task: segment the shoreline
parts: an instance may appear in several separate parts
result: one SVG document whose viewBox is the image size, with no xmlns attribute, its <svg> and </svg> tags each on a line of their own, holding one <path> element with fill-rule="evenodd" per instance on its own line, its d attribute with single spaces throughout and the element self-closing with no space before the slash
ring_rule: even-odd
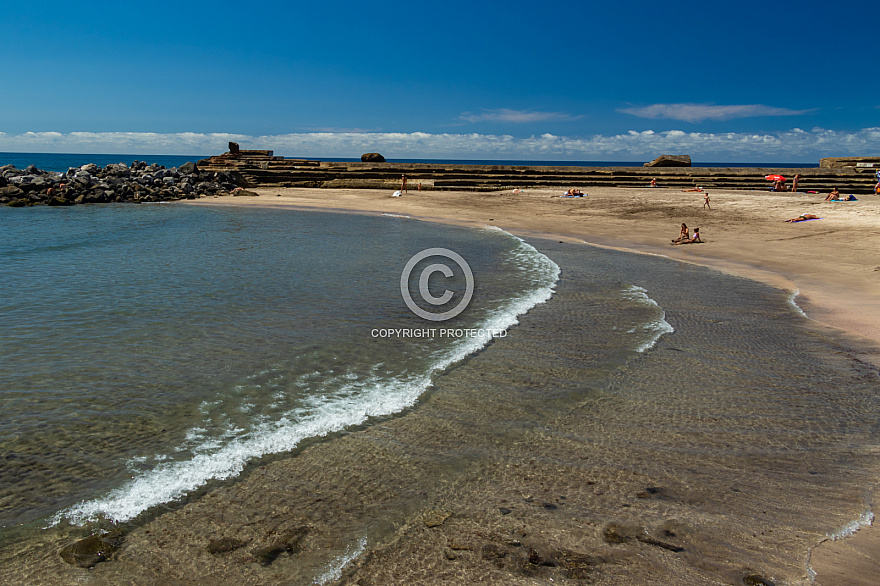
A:
<svg viewBox="0 0 880 586">
<path fill-rule="evenodd" d="M 839 233 L 855 230 L 840 225 L 851 217 L 832 208 L 834 225 L 805 235 L 778 233 L 775 238 L 761 239 L 772 228 L 804 227 L 818 222 L 787 224 L 779 220 L 765 220 L 748 231 L 758 234 L 756 240 L 732 243 L 731 238 L 742 234 L 736 229 L 760 218 L 739 219 L 733 228 L 723 228 L 725 234 L 715 237 L 711 231 L 715 218 L 704 217 L 710 229 L 702 228 L 707 242 L 698 246 L 669 246 L 667 236 L 677 229 L 675 218 L 660 222 L 640 217 L 625 222 L 617 218 L 604 226 L 593 223 L 582 228 L 573 224 L 582 219 L 560 214 L 547 218 L 530 216 L 528 207 L 537 201 L 545 206 L 557 189 L 534 190 L 532 197 L 492 193 L 493 198 L 500 195 L 505 206 L 517 198 L 525 209 L 497 210 L 506 223 L 495 218 L 480 219 L 462 200 L 487 196 L 469 192 L 412 192 L 409 197 L 421 197 L 417 204 L 411 204 L 404 198 L 391 198 L 382 190 L 279 188 L 256 188 L 259 198 L 205 198 L 181 203 L 189 205 L 251 205 L 354 213 L 404 215 L 416 220 L 475 227 L 495 226 L 518 236 L 566 240 L 618 251 L 659 256 L 715 269 L 728 274 L 755 280 L 796 294 L 798 306 L 811 320 L 880 343 L 880 266 L 864 258 L 860 272 L 873 278 L 859 278 L 845 272 L 859 263 L 840 263 L 838 256 L 845 257 L 854 240 L 863 240 L 862 249 L 869 251 L 880 237 L 865 237 L 880 229 L 880 199 L 854 202 L 860 214 L 870 214 L 870 218 L 860 217 L 859 234 L 838 242 Z M 616 194 L 661 195 L 672 211 L 679 211 L 680 205 L 668 203 L 671 198 L 691 199 L 691 215 L 724 213 L 720 198 L 735 200 L 766 199 L 772 201 L 779 217 L 790 217 L 805 207 L 823 203 L 827 206 L 836 205 L 813 194 L 771 194 L 764 192 L 713 192 L 714 210 L 700 210 L 702 195 L 661 189 L 601 188 L 595 189 L 609 199 Z M 592 196 L 575 200 L 551 200 L 552 204 L 576 205 L 590 202 Z M 804 259 L 805 254 L 821 251 L 826 242 L 829 250 L 824 258 Z M 793 249 L 779 247 L 786 238 L 798 240 Z M 778 252 L 759 258 L 766 251 L 765 242 L 772 247 L 779 246 Z M 806 249 L 800 245 L 806 237 L 820 244 Z M 344 196 L 329 201 L 326 197 L 327 192 Z M 627 232 L 621 238 L 621 231 L 637 227 L 641 233 Z M 441 200 L 440 206 L 432 205 L 430 200 Z M 601 209 L 594 219 L 604 219 Z"/>
<path fill-rule="evenodd" d="M 762 192 L 712 192 L 713 211 L 701 210 L 702 195 L 673 190 L 605 188 L 591 190 L 595 195 L 570 201 L 553 197 L 557 190 L 535 190 L 526 195 L 418 192 L 391 199 L 386 191 L 260 188 L 258 198 L 218 198 L 188 202 L 188 205 L 247 205 L 404 216 L 419 220 L 478 227 L 494 225 L 520 237 L 550 238 L 638 254 L 657 255 L 758 281 L 792 293 L 792 303 L 811 320 L 877 344 L 880 338 L 880 266 L 873 266 L 869 255 L 845 256 L 854 240 L 862 252 L 879 243 L 880 202 L 865 198 L 850 207 L 837 207 L 812 194 L 769 194 Z M 808 553 L 808 567 L 815 577 L 813 584 L 876 583 L 880 578 L 880 562 L 866 553 L 880 549 L 880 530 L 864 524 L 846 538 L 816 543 Z M 686 217 L 689 226 L 700 225 L 706 244 L 673 247 L 663 243 L 676 230 L 678 217 Z M 808 212 L 798 210 L 824 204 L 822 222 L 782 223 L 784 219 Z M 628 219 L 614 198 L 636 199 L 635 209 L 649 207 L 652 215 L 634 214 Z M 710 214 L 734 215 L 733 222 L 719 221 Z M 771 219 L 761 212 L 769 208 L 774 214 Z M 847 232 L 854 238 L 839 240 Z M 742 243 L 744 232 L 746 237 L 759 235 Z"/>
</svg>

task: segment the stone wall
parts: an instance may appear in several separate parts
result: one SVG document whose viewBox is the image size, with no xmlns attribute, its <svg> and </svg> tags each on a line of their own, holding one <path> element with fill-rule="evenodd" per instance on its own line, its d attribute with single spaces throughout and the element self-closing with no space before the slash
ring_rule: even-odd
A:
<svg viewBox="0 0 880 586">
<path fill-rule="evenodd" d="M 408 177 L 408 188 L 416 190 L 420 183 L 423 190 L 453 190 L 496 191 L 517 188 L 582 188 L 594 186 L 621 187 L 647 187 L 654 178 L 659 187 L 687 189 L 697 187 L 712 189 L 769 190 L 771 183 L 765 179 L 766 175 L 780 172 L 789 179 L 800 173 L 799 190 L 825 192 L 836 186 L 844 193 L 864 194 L 872 193 L 876 182 L 872 169 L 834 168 L 778 169 L 774 168 L 624 167 L 523 166 L 398 163 L 331 162 L 277 157 L 269 151 L 241 151 L 238 156 L 221 155 L 198 161 L 202 170 L 220 172 L 237 171 L 253 186 L 399 189 L 402 174 Z"/>
</svg>

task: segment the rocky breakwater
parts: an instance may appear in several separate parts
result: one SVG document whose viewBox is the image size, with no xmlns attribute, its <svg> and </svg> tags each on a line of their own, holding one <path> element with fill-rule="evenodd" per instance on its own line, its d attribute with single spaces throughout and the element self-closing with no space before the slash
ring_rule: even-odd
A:
<svg viewBox="0 0 880 586">
<path fill-rule="evenodd" d="M 195 163 L 187 163 L 178 168 L 167 169 L 163 166 L 136 161 L 129 166 L 121 163 L 108 165 L 102 168 L 94 164 L 72 167 L 63 173 L 39 170 L 33 164 L 22 170 L 10 165 L 0 167 L 0 205 L 19 207 L 37 205 L 64 206 L 87 203 L 137 203 L 171 201 L 211 196 L 234 195 L 257 195 L 244 189 L 248 184 L 237 171 L 216 172 L 212 171 L 200 171 Z"/>
</svg>

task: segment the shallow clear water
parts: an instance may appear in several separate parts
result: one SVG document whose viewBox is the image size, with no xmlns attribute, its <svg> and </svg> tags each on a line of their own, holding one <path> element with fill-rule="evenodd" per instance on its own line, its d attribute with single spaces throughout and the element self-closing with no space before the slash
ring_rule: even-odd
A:
<svg viewBox="0 0 880 586">
<path fill-rule="evenodd" d="M 79 522 L 104 517 L 121 522 L 216 479 L 235 477 L 252 458 L 292 450 L 305 438 L 321 436 L 409 408 L 430 385 L 432 375 L 488 343 L 488 337 L 387 335 L 398 330 L 488 328 L 503 331 L 521 313 L 548 296 L 556 278 L 555 265 L 516 238 L 497 230 L 476 231 L 425 225 L 401 218 L 156 205 L 152 206 L 91 206 L 66 209 L 3 210 L 0 246 L 0 313 L 4 326 L 0 336 L 0 398 L 3 404 L 0 434 L 6 464 L 0 472 L 1 527 L 31 522 L 50 515 Z M 400 273 L 408 258 L 420 250 L 443 245 L 463 254 L 477 279 L 472 302 L 461 315 L 440 324 L 419 319 L 405 307 L 400 290 Z M 436 297 L 450 287 L 456 304 L 466 288 L 462 273 L 449 278 L 431 277 Z M 427 259 L 412 272 L 416 276 L 431 259 Z"/>
</svg>

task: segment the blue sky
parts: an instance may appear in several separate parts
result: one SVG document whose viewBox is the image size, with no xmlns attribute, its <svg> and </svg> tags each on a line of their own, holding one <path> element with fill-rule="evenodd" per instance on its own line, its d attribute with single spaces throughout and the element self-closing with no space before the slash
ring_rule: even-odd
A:
<svg viewBox="0 0 880 586">
<path fill-rule="evenodd" d="M 815 162 L 820 156 L 880 155 L 880 45 L 869 3 L 843 0 L 832 4 L 812 2 L 625 2 L 502 2 L 385 3 L 343 2 L 81 3 L 32 1 L 5 7 L 0 32 L 4 61 L 4 89 L 0 94 L 0 150 L 17 151 L 207 154 L 224 151 L 227 140 L 238 140 L 244 148 L 268 148 L 286 156 L 353 157 L 375 149 L 390 158 L 597 160 L 647 160 L 662 153 L 686 153 L 701 161 Z"/>
</svg>

